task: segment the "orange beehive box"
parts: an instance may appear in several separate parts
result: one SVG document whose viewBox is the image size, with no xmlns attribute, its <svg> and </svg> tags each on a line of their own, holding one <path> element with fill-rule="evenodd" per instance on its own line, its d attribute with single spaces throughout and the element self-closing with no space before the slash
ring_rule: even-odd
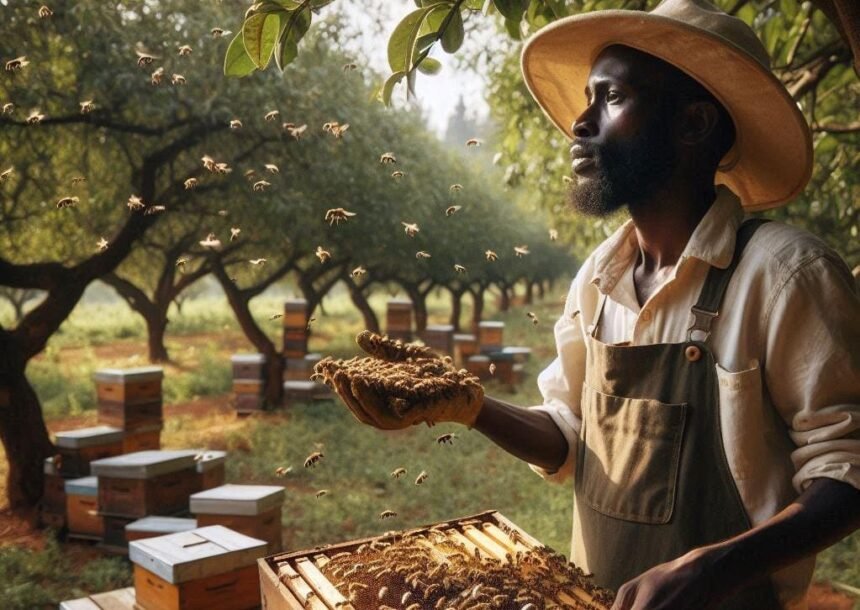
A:
<svg viewBox="0 0 860 610">
<path fill-rule="evenodd" d="M 420 335 L 425 345 L 442 354 L 452 355 L 454 350 L 454 325 L 428 325 Z"/>
<path fill-rule="evenodd" d="M 102 369 L 95 372 L 93 378 L 96 384 L 99 402 L 104 401 L 129 405 L 150 402 L 161 399 L 162 391 L 163 368 L 149 366 L 124 369 Z"/>
<path fill-rule="evenodd" d="M 66 509 L 68 527 L 70 535 L 85 538 L 102 539 L 104 529 L 103 520 L 99 512 L 98 499 L 98 479 L 94 476 L 90 476 L 65 481 Z"/>
<path fill-rule="evenodd" d="M 162 424 L 156 424 L 156 425 L 142 428 L 132 431 L 126 430 L 123 439 L 123 453 L 132 453 L 147 450 L 159 450 L 161 447 L 161 438 Z"/>
<path fill-rule="evenodd" d="M 472 334 L 458 334 L 453 335 L 453 356 L 455 365 L 462 368 L 465 364 L 470 356 L 475 355 L 479 353 L 479 348 L 476 335 Z"/>
<path fill-rule="evenodd" d="M 498 321 L 481 321 L 478 326 L 478 341 L 481 352 L 501 351 L 503 344 L 504 322 Z"/>
</svg>

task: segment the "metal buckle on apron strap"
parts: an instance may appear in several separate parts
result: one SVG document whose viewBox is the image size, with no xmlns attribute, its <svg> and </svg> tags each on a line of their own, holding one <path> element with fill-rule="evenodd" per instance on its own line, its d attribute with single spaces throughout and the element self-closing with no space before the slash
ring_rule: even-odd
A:
<svg viewBox="0 0 860 610">
<path fill-rule="evenodd" d="M 706 341 L 709 337 L 711 333 L 711 326 L 714 319 L 719 315 L 719 311 L 712 311 L 706 310 L 694 305 L 690 308 L 693 316 L 693 322 L 688 329 L 687 341 L 693 341 L 692 335 L 695 330 L 704 333 L 704 337 L 701 341 Z"/>
</svg>

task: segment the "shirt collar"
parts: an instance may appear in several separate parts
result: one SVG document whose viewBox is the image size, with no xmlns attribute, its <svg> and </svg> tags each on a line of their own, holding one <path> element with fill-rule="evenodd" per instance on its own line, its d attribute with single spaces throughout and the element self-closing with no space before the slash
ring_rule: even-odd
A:
<svg viewBox="0 0 860 610">
<path fill-rule="evenodd" d="M 737 231 L 744 217 L 744 212 L 740 201 L 736 195 L 725 186 L 718 186 L 715 200 L 695 229 L 679 259 L 676 269 L 689 258 L 696 258 L 712 266 L 723 268 L 727 268 L 733 257 Z M 628 220 L 594 251 L 594 272 L 590 281 L 604 293 L 609 294 L 638 255 L 638 245 L 632 220 Z"/>
</svg>

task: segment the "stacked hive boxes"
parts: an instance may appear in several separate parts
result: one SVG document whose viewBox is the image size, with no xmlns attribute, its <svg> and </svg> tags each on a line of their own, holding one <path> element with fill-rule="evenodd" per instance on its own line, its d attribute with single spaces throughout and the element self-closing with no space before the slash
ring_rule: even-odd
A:
<svg viewBox="0 0 860 610">
<path fill-rule="evenodd" d="M 525 347 L 503 346 L 504 321 L 481 321 L 478 326 L 477 347 L 478 354 L 465 355 L 465 347 L 470 352 L 476 345 L 464 340 L 455 343 L 455 361 L 459 347 L 461 360 L 469 371 L 484 380 L 494 377 L 503 383 L 512 386 L 519 384 L 522 380 L 524 364 L 529 358 L 531 350 Z"/>
<path fill-rule="evenodd" d="M 303 358 L 308 352 L 308 339 L 309 335 L 308 324 L 308 302 L 303 299 L 293 299 L 285 302 L 283 319 L 284 337 L 283 354 L 285 358 Z"/>
<path fill-rule="evenodd" d="M 236 411 L 240 413 L 246 413 L 263 410 L 264 406 L 264 384 L 266 361 L 264 354 L 255 353 L 253 354 L 236 354 L 231 356 L 231 364 L 233 381 L 234 403 Z"/>
<path fill-rule="evenodd" d="M 191 495 L 189 503 L 191 512 L 195 515 L 199 526 L 223 525 L 243 534 L 267 541 L 267 555 L 281 550 L 282 508 L 284 497 L 284 488 L 280 486 L 240 485 L 228 484 Z"/>
<path fill-rule="evenodd" d="M 454 351 L 454 327 L 451 325 L 428 325 L 425 330 L 421 333 L 421 337 L 426 346 L 431 348 L 438 353 L 445 355 L 453 355 Z"/>
<path fill-rule="evenodd" d="M 195 455 L 196 467 L 195 465 L 196 474 L 195 483 L 192 491 L 196 492 L 220 486 L 224 484 L 226 473 L 225 469 L 226 459 L 226 452 L 215 450 L 201 450 Z"/>
<path fill-rule="evenodd" d="M 103 369 L 95 372 L 93 377 L 96 384 L 98 403 L 98 418 L 100 423 L 116 427 L 124 431 L 123 444 L 123 452 L 127 453 L 145 450 L 156 450 L 160 448 L 160 436 L 163 423 L 162 383 L 163 371 L 161 367 L 138 367 L 126 369 Z"/>
<path fill-rule="evenodd" d="M 287 406 L 296 402 L 307 402 L 318 399 L 330 397 L 330 390 L 325 384 L 310 380 L 314 366 L 322 357 L 318 354 L 308 354 L 309 322 L 310 313 L 307 301 L 303 299 L 287 300 L 285 304 L 284 325 L 284 345 L 283 356 L 285 360 L 285 365 L 283 386 L 284 394 L 284 402 Z"/>
<path fill-rule="evenodd" d="M 412 302 L 407 299 L 390 299 L 387 304 L 386 317 L 386 334 L 393 339 L 399 339 L 405 342 L 411 341 L 412 337 L 412 313 L 413 309 Z"/>
<path fill-rule="evenodd" d="M 42 525 L 62 530 L 66 523 L 66 511 L 65 480 L 58 467 L 62 457 L 58 455 L 44 460 L 43 472 L 44 476 L 44 490 L 40 505 L 40 518 Z"/>
</svg>

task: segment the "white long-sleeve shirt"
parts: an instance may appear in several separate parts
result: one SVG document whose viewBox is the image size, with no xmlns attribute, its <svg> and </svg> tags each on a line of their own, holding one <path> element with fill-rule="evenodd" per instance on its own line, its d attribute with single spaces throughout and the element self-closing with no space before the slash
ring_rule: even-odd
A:
<svg viewBox="0 0 860 610">
<path fill-rule="evenodd" d="M 838 255 L 812 234 L 774 221 L 761 226 L 749 243 L 729 285 L 708 341 L 716 359 L 723 444 L 729 466 L 752 524 L 764 522 L 785 507 L 816 478 L 824 477 L 844 481 L 860 490 L 860 301 L 852 274 Z M 725 268 L 732 260 L 737 230 L 745 215 L 738 198 L 722 186 L 716 200 L 694 231 L 671 276 L 640 308 L 632 276 L 639 249 L 632 221 L 627 222 L 593 252 L 574 278 L 562 315 L 554 327 L 558 356 L 537 378 L 544 404 L 532 408 L 548 412 L 569 443 L 566 461 L 553 473 L 532 465 L 532 469 L 552 482 L 572 483 L 581 426 L 580 400 L 585 372 L 586 328 L 591 324 L 601 291 L 608 296 L 597 337 L 603 342 L 635 345 L 685 342 L 691 321 L 690 308 L 696 303 L 710 265 Z M 774 585 L 785 608 L 806 609 L 806 593 L 815 563 L 813 556 L 773 575 Z"/>
</svg>

